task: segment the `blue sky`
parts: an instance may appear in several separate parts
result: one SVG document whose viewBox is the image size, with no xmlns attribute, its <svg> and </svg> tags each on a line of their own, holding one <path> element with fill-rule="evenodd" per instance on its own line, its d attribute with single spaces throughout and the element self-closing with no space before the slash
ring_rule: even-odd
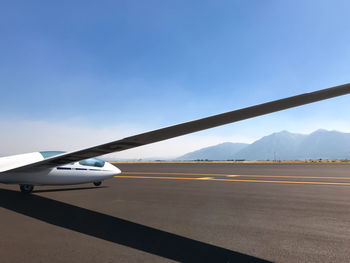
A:
<svg viewBox="0 0 350 263">
<path fill-rule="evenodd" d="M 54 148 L 69 150 L 89 146 L 130 135 L 263 102 L 350 82 L 349 66 L 350 56 L 350 21 L 348 17 L 349 1 L 179 1 L 14 1 L 0 2 L 0 95 L 1 154 L 8 154 Z M 154 156 L 174 156 L 206 146 L 226 141 L 250 142 L 272 132 L 283 130 L 305 133 L 321 128 L 350 132 L 349 116 L 350 112 L 350 95 L 261 117 L 117 154 L 116 157 L 139 158 Z"/>
</svg>

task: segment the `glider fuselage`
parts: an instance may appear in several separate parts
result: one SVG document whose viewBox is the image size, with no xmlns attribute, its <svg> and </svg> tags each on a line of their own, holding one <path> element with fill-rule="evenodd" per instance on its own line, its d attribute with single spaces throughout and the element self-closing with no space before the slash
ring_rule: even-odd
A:
<svg viewBox="0 0 350 263">
<path fill-rule="evenodd" d="M 11 169 L 15 167 L 43 160 L 47 157 L 49 157 L 58 152 L 36 152 L 34 153 L 23 154 L 0 158 L 0 183 L 11 184 L 49 185 L 66 185 L 87 183 L 94 182 L 100 182 L 121 173 L 119 169 L 113 165 L 100 159 L 94 158 L 78 162 L 76 162 L 51 168 L 36 170 L 31 170 L 23 172 L 6 172 L 7 169 Z"/>
</svg>

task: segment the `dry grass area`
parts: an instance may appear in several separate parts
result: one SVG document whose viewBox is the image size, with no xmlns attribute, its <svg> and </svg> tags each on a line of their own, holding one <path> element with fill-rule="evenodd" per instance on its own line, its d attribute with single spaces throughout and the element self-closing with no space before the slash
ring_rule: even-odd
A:
<svg viewBox="0 0 350 263">
<path fill-rule="evenodd" d="M 303 164 L 307 163 L 314 164 L 318 163 L 321 164 L 327 163 L 342 164 L 350 163 L 350 160 L 299 160 L 277 161 L 211 161 L 207 160 L 191 161 L 164 161 L 158 160 L 160 161 L 121 161 L 109 162 L 113 164 L 130 163 L 136 163 L 134 164 L 141 163 L 229 163 L 256 164 Z"/>
</svg>

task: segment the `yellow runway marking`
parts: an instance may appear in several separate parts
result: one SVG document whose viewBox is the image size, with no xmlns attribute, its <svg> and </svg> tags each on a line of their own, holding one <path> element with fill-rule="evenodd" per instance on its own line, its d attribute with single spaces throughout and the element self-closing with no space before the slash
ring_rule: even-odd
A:
<svg viewBox="0 0 350 263">
<path fill-rule="evenodd" d="M 140 174 L 157 175 L 190 175 L 207 176 L 227 176 L 227 174 L 215 174 L 197 173 L 188 173 L 170 172 L 122 172 L 122 174 Z"/>
<path fill-rule="evenodd" d="M 282 176 L 266 175 L 257 175 L 237 174 L 213 174 L 193 173 L 176 173 L 172 172 L 168 173 L 164 172 L 122 172 L 122 174 L 136 174 L 157 175 L 184 175 L 205 176 L 214 176 L 235 177 L 245 177 L 266 178 L 293 178 L 314 179 L 337 179 L 342 180 L 342 179 L 346 180 L 350 180 L 350 177 L 336 177 L 306 176 L 286 176 L 280 175 Z"/>
<path fill-rule="evenodd" d="M 142 179 L 163 179 L 180 180 L 204 180 L 204 179 L 198 178 L 192 178 L 176 177 L 155 177 L 151 176 L 153 177 L 145 176 L 113 176 L 116 178 L 126 178 L 133 179 L 131 178 Z M 206 179 L 206 180 L 210 180 L 208 179 Z"/>
<path fill-rule="evenodd" d="M 200 180 L 215 181 L 236 182 L 244 182 L 265 183 L 269 183 L 290 184 L 303 184 L 324 185 L 337 185 L 350 186 L 350 183 L 346 183 L 326 182 L 311 182 L 291 181 L 281 181 L 261 180 L 254 180 L 234 179 L 223 179 L 213 178 L 209 179 L 197 178 L 175 177 L 156 177 L 150 176 L 152 177 L 144 176 L 115 176 L 115 178 L 119 178 L 138 179 L 159 179 L 180 180 Z"/>
<path fill-rule="evenodd" d="M 339 179 L 350 180 L 350 177 L 332 177 L 310 176 L 281 176 L 263 175 L 245 175 L 241 174 L 243 175 L 237 175 L 235 176 L 247 177 L 264 178 L 295 178 L 312 179 Z"/>
</svg>

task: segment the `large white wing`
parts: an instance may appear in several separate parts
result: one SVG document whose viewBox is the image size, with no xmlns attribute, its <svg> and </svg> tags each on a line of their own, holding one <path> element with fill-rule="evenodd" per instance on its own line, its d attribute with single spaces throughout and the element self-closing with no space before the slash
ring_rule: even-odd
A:
<svg viewBox="0 0 350 263">
<path fill-rule="evenodd" d="M 258 116 L 302 105 L 343 95 L 350 93 L 350 83 L 347 84 L 291 97 L 253 106 L 200 119 L 152 131 L 129 137 L 119 140 L 89 148 L 62 154 L 34 163 L 13 169 L 8 171 L 15 172 L 25 172 L 29 170 L 50 168 L 110 153 L 121 151 L 140 146 L 168 139 L 187 134 L 211 128 L 230 123 Z"/>
</svg>

